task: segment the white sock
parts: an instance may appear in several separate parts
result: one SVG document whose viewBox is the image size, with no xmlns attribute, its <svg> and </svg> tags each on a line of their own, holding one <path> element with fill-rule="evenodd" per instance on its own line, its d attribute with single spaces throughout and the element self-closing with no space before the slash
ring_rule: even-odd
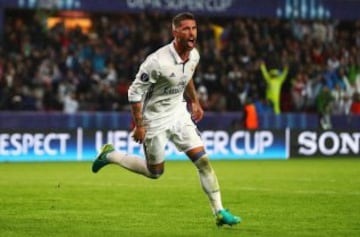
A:
<svg viewBox="0 0 360 237">
<path fill-rule="evenodd" d="M 214 214 L 223 209 L 221 198 L 220 188 L 218 182 L 216 175 L 208 160 L 207 156 L 205 155 L 200 158 L 195 162 L 194 163 L 198 170 L 199 175 L 201 184 L 204 191 L 207 195 L 209 199 L 212 210 Z"/>
<path fill-rule="evenodd" d="M 107 154 L 107 159 L 112 163 L 117 164 L 124 168 L 129 170 L 135 173 L 141 174 L 147 177 L 151 177 L 151 174 L 148 169 L 146 164 L 146 160 L 134 155 L 125 154 L 117 151 L 114 151 Z"/>
</svg>

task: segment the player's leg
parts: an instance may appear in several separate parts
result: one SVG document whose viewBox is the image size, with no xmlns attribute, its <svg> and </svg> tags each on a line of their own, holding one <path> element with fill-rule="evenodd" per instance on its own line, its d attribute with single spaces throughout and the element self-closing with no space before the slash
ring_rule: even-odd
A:
<svg viewBox="0 0 360 237">
<path fill-rule="evenodd" d="M 196 147 L 186 151 L 187 156 L 191 159 L 195 166 L 197 167 L 200 179 L 201 184 L 204 191 L 207 195 L 209 199 L 213 212 L 216 218 L 217 225 L 221 225 L 226 224 L 231 225 L 239 223 L 241 221 L 240 217 L 235 216 L 227 210 L 223 208 L 221 197 L 220 187 L 214 170 L 211 165 L 203 147 Z"/>
<path fill-rule="evenodd" d="M 184 151 L 189 158 L 197 168 L 202 188 L 209 199 L 211 207 L 216 218 L 217 225 L 228 224 L 230 225 L 239 223 L 241 220 L 239 217 L 233 216 L 230 212 L 223 208 L 221 197 L 220 187 L 215 172 L 210 163 L 207 155 L 204 148 L 203 143 L 199 134 L 195 126 L 192 121 L 188 121 L 185 119 L 181 129 L 177 129 L 173 132 L 172 141 L 177 147 L 179 150 Z"/>
<path fill-rule="evenodd" d="M 147 168 L 151 174 L 150 178 L 158 179 L 164 172 L 165 147 L 166 144 L 168 140 L 167 139 L 166 132 L 163 132 L 158 134 L 150 139 L 145 139 L 143 146 L 146 159 Z"/>
<path fill-rule="evenodd" d="M 140 157 L 135 155 L 123 153 L 115 150 L 111 144 L 107 144 L 102 147 L 97 157 L 93 163 L 92 170 L 96 174 L 100 169 L 106 165 L 111 164 L 116 164 L 122 167 L 135 173 L 141 174 L 147 177 L 152 178 L 156 178 L 160 177 L 164 170 L 164 153 L 163 149 L 158 149 L 159 141 L 163 140 L 161 136 L 148 139 L 150 138 L 145 139 L 144 144 L 144 151 L 146 159 Z"/>
<path fill-rule="evenodd" d="M 147 168 L 145 160 L 135 155 L 126 154 L 115 150 L 113 146 L 110 144 L 105 144 L 101 149 L 92 165 L 92 172 L 97 173 L 100 169 L 109 164 L 117 164 L 124 168 L 129 170 L 135 173 L 142 174 L 146 176 L 147 176 L 151 175 Z"/>
<path fill-rule="evenodd" d="M 213 212 L 215 213 L 223 209 L 221 197 L 219 184 L 215 172 L 210 164 L 203 147 L 197 147 L 185 152 L 190 159 L 191 159 L 193 163 L 196 167 L 198 171 L 199 176 L 202 188 L 207 195 L 209 199 Z"/>
</svg>

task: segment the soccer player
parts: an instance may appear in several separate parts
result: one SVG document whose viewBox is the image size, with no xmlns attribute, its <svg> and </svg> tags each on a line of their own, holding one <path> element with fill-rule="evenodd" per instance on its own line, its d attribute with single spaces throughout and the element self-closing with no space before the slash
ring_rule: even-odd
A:
<svg viewBox="0 0 360 237">
<path fill-rule="evenodd" d="M 192 77 L 200 57 L 196 48 L 197 26 L 194 16 L 190 13 L 180 13 L 172 19 L 172 31 L 174 40 L 148 56 L 141 66 L 128 92 L 128 97 L 131 104 L 131 111 L 135 126 L 133 133 L 133 139 L 143 145 L 146 160 L 131 154 L 124 154 L 115 150 L 111 144 L 107 144 L 102 147 L 96 159 L 93 163 L 92 170 L 94 174 L 107 164 L 117 164 L 129 170 L 153 179 L 159 178 L 164 173 L 165 145 L 170 140 L 181 151 L 185 152 L 196 167 L 198 171 L 202 187 L 209 199 L 218 226 L 226 224 L 231 226 L 238 223 L 242 220 L 223 208 L 218 180 L 206 154 L 203 144 L 193 120 L 197 122 L 202 119 L 204 113 L 199 103 Z M 191 101 L 191 116 L 188 112 L 184 98 L 184 92 Z"/>
</svg>

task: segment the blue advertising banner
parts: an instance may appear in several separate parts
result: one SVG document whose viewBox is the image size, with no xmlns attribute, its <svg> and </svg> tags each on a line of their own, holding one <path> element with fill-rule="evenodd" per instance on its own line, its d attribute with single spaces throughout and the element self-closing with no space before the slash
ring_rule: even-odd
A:
<svg viewBox="0 0 360 237">
<path fill-rule="evenodd" d="M 62 112 L 50 112 L 39 111 L 33 112 L 19 111 L 15 112 L 7 111 L 0 112 L 0 129 L 25 129 L 29 130 L 34 129 L 75 129 L 79 127 L 86 129 L 113 129 L 130 130 L 132 125 L 132 118 L 130 112 L 80 112 L 73 114 L 66 114 Z M 289 128 L 292 129 L 318 129 L 318 114 L 302 113 L 294 113 L 270 114 L 259 114 L 259 128 L 265 130 L 277 130 Z M 200 130 L 223 130 L 232 131 L 241 125 L 243 120 L 243 115 L 242 111 L 221 113 L 206 111 L 205 116 L 197 125 Z M 350 120 L 348 116 L 332 116 L 334 129 L 355 129 L 360 127 L 360 117 L 353 116 Z"/>
<path fill-rule="evenodd" d="M 85 130 L 80 127 L 75 130 L 21 130 L 21 132 L 12 130 L 2 130 L 0 134 L 0 161 L 12 162 L 21 161 L 86 161 L 93 160 L 101 146 L 106 143 L 110 143 L 114 145 L 115 149 L 121 152 L 135 154 L 143 157 L 143 153 L 142 146 L 133 141 L 130 130 Z M 285 159 L 289 157 L 288 145 L 289 134 L 289 130 L 279 131 L 262 130 L 250 132 L 248 131 L 236 131 L 231 133 L 221 130 L 205 130 L 201 135 L 206 149 L 211 159 Z M 171 142 L 165 148 L 166 158 L 172 160 L 183 160 L 187 159 L 183 153 L 178 151 Z"/>
</svg>

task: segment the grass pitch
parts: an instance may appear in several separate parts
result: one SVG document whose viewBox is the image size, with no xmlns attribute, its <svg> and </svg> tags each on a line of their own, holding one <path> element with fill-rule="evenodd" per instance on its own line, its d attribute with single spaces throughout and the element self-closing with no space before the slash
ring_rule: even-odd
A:
<svg viewBox="0 0 360 237">
<path fill-rule="evenodd" d="M 97 174 L 90 173 L 90 163 L 0 163 L 0 237 L 31 236 L 41 237 L 58 236 L 102 236 L 137 237 L 152 236 L 156 237 L 191 236 L 203 237 L 222 236 L 263 236 L 268 237 L 293 236 L 327 236 L 360 236 L 360 159 L 296 159 L 284 161 L 212 161 L 221 185 L 224 205 L 244 220 L 239 226 L 216 228 L 207 199 L 201 189 L 196 171 L 190 162 L 167 161 L 165 173 L 159 180 L 151 180 L 131 173 L 116 166 L 107 166 Z"/>
</svg>

